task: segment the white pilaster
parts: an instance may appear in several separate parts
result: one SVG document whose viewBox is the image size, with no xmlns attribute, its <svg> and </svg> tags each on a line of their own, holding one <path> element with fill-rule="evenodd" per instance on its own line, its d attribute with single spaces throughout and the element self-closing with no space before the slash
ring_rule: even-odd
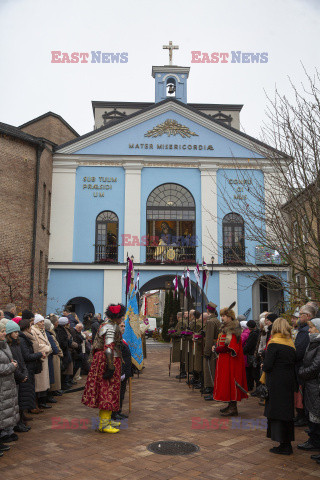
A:
<svg viewBox="0 0 320 480">
<path fill-rule="evenodd" d="M 122 270 L 118 270 L 104 269 L 104 281 L 103 310 L 104 312 L 110 303 L 121 303 L 122 299 L 122 287 L 123 289 L 122 280 Z"/>
<path fill-rule="evenodd" d="M 138 164 L 124 164 L 125 172 L 125 207 L 124 230 L 124 234 L 128 234 L 131 235 L 129 242 L 133 244 L 136 239 L 136 245 L 124 247 L 128 252 L 129 256 L 134 256 L 134 262 L 136 263 L 140 262 L 140 233 L 141 211 L 141 172 L 142 166 Z M 126 262 L 126 250 L 124 253 L 124 259 Z"/>
<path fill-rule="evenodd" d="M 219 305 L 220 309 L 229 306 L 233 301 L 237 302 L 234 310 L 237 316 L 238 309 L 237 305 L 238 303 L 237 280 L 237 271 L 219 271 L 219 281 L 220 299 L 220 303 Z"/>
<path fill-rule="evenodd" d="M 71 262 L 73 258 L 74 215 L 75 197 L 75 191 L 76 171 L 77 165 L 75 161 L 70 160 L 67 162 L 56 162 L 53 167 L 52 188 L 52 199 L 51 206 L 50 229 L 49 256 L 49 262 Z"/>
<path fill-rule="evenodd" d="M 207 264 L 211 263 L 211 257 L 215 256 L 215 264 L 218 260 L 218 240 L 217 217 L 217 167 L 208 165 L 200 165 L 201 177 L 201 207 L 202 229 L 202 255 Z"/>
</svg>

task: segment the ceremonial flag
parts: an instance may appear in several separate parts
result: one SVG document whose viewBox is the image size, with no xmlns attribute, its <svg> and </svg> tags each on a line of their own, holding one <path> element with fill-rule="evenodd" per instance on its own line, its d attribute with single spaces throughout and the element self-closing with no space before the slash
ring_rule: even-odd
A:
<svg viewBox="0 0 320 480">
<path fill-rule="evenodd" d="M 185 287 L 185 282 L 184 284 L 185 278 L 185 274 L 184 271 L 181 277 L 181 283 L 183 290 Z"/>
<path fill-rule="evenodd" d="M 139 271 L 138 271 L 136 280 L 135 285 L 135 292 L 137 293 L 139 290 Z"/>
<path fill-rule="evenodd" d="M 202 275 L 202 288 L 204 289 L 205 286 L 207 282 L 208 276 L 208 270 L 206 262 L 203 259 L 203 261 L 202 268 L 203 266 Z"/>
<path fill-rule="evenodd" d="M 173 283 L 175 291 L 176 296 L 178 297 L 178 279 L 177 274 L 176 276 L 173 280 Z"/>
<path fill-rule="evenodd" d="M 200 269 L 198 264 L 197 264 L 194 270 L 194 274 L 196 278 L 196 282 L 199 288 L 199 290 L 201 290 L 200 273 Z"/>
<path fill-rule="evenodd" d="M 129 300 L 126 314 L 125 319 L 125 330 L 123 338 L 127 343 L 130 349 L 131 353 L 131 359 L 133 364 L 140 370 L 142 369 L 143 365 L 143 358 L 142 343 L 140 329 L 140 322 L 138 305 L 137 300 L 137 296 L 135 295 L 135 291 L 132 287 Z"/>
<path fill-rule="evenodd" d="M 190 272 L 188 266 L 187 268 L 187 276 L 189 289 L 189 293 L 190 297 L 192 296 L 191 293 L 191 285 Z"/>
</svg>

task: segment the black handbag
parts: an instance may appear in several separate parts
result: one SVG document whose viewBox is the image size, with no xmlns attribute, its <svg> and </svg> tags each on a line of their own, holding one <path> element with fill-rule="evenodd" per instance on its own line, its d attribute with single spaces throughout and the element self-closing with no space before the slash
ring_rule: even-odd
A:
<svg viewBox="0 0 320 480">
<path fill-rule="evenodd" d="M 35 362 L 35 367 L 34 374 L 38 374 L 42 372 L 43 366 L 43 362 L 39 359 L 38 358 Z"/>
<path fill-rule="evenodd" d="M 263 384 L 260 384 L 257 388 L 257 396 L 261 398 L 261 399 L 268 400 L 269 398 L 269 393 L 267 385 Z"/>
</svg>

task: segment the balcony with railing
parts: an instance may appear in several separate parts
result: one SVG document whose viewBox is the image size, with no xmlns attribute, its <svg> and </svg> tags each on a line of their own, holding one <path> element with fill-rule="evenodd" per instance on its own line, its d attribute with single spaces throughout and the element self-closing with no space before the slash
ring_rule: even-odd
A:
<svg viewBox="0 0 320 480">
<path fill-rule="evenodd" d="M 95 249 L 95 263 L 108 263 L 112 264 L 114 263 L 118 263 L 118 246 L 116 245 L 94 245 Z"/>
<path fill-rule="evenodd" d="M 196 246 L 181 246 L 161 245 L 156 246 L 146 246 L 146 263 L 151 264 L 179 264 L 183 265 L 188 264 L 196 264 Z"/>
<path fill-rule="evenodd" d="M 227 246 L 223 246 L 223 264 L 226 265 L 243 265 L 246 263 L 245 252 L 245 247 L 239 247 L 235 246 L 231 247 Z"/>
</svg>

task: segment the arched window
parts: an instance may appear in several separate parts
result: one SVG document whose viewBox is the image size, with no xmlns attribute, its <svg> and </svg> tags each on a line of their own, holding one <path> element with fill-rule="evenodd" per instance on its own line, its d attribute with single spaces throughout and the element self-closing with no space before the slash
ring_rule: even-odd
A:
<svg viewBox="0 0 320 480">
<path fill-rule="evenodd" d="M 241 215 L 232 212 L 226 215 L 223 219 L 222 226 L 223 224 L 223 263 L 227 264 L 234 263 L 232 264 L 240 263 L 240 264 L 245 262 L 245 236 L 244 221 Z"/>
<path fill-rule="evenodd" d="M 96 221 L 96 230 L 95 253 L 95 262 L 106 262 L 114 263 L 118 261 L 118 217 L 114 212 L 110 211 L 103 211 L 97 216 Z"/>
<path fill-rule="evenodd" d="M 149 240 L 147 250 L 147 261 L 158 262 L 182 262 L 188 260 L 191 262 L 195 262 L 195 250 L 196 246 L 195 235 L 195 202 L 191 193 L 183 186 L 173 183 L 167 183 L 157 187 L 152 191 L 147 200 L 147 232 Z"/>
</svg>

